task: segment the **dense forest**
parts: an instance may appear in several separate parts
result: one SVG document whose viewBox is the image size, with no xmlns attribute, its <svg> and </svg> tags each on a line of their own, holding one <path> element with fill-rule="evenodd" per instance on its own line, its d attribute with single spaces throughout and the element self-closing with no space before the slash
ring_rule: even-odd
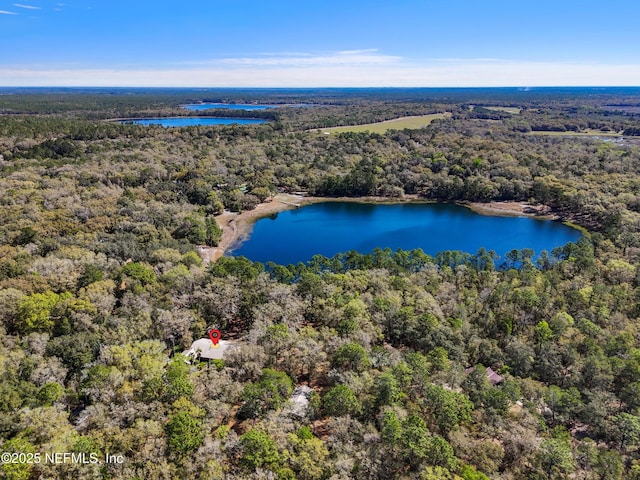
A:
<svg viewBox="0 0 640 480">
<path fill-rule="evenodd" d="M 0 446 L 4 478 L 143 479 L 487 479 L 640 479 L 640 190 L 639 89 L 615 89 L 305 90 L 138 91 L 2 90 L 0 97 Z M 536 257 L 526 248 L 499 259 L 492 251 L 442 252 L 433 256 L 417 251 L 345 252 L 329 259 L 318 255 L 298 265 L 263 264 L 229 256 L 209 264 L 198 256 L 198 245 L 217 246 L 222 234 L 217 215 L 250 210 L 279 192 L 304 192 L 317 196 L 412 197 L 444 202 L 520 201 L 539 206 L 588 232 L 580 240 Z M 196 101 L 261 102 L 281 105 L 269 111 L 232 113 L 270 120 L 266 124 L 170 128 L 122 124 L 111 119 L 193 115 L 230 115 L 224 111 L 186 112 L 180 105 Z M 322 128 L 445 112 L 451 114 L 421 129 L 323 135 Z M 214 327 L 236 343 L 223 360 L 187 364 L 181 353 Z M 44 462 L 49 452 L 84 454 L 101 462 Z M 291 406 L 294 389 L 303 385 L 311 389 L 303 413 Z M 121 456 L 123 462 L 103 463 L 106 454 Z"/>
</svg>

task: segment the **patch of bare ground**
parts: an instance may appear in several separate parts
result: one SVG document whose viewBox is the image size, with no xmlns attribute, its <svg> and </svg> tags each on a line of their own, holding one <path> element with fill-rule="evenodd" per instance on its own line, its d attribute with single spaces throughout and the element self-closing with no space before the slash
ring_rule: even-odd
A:
<svg viewBox="0 0 640 480">
<path fill-rule="evenodd" d="M 217 247 L 198 246 L 198 252 L 203 260 L 205 266 L 223 256 L 228 249 L 235 244 L 247 238 L 251 231 L 254 223 L 259 219 L 288 209 L 295 208 L 301 204 L 303 199 L 302 195 L 284 194 L 278 194 L 269 201 L 260 204 L 252 210 L 239 213 L 226 211 L 216 217 L 216 221 L 223 231 L 223 235 L 221 240 Z"/>
<path fill-rule="evenodd" d="M 559 219 L 557 215 L 553 214 L 550 207 L 543 205 L 531 205 L 527 203 L 517 202 L 489 202 L 485 203 L 477 202 L 463 203 L 463 205 L 478 213 L 488 215 L 523 216 L 534 216 L 549 219 Z"/>
<path fill-rule="evenodd" d="M 329 423 L 330 425 L 331 418 L 323 418 L 318 420 L 317 420 L 312 423 L 312 430 L 315 436 L 316 436 L 322 440 L 328 439 L 330 432 L 330 428 Z"/>
</svg>

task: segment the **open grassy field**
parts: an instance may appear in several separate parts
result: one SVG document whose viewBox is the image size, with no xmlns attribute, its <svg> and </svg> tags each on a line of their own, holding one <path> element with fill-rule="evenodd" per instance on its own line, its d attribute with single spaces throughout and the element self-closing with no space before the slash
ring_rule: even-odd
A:
<svg viewBox="0 0 640 480">
<path fill-rule="evenodd" d="M 368 131 L 374 133 L 384 133 L 389 130 L 415 129 L 422 128 L 428 125 L 434 120 L 449 117 L 450 113 L 434 114 L 418 116 L 403 117 L 382 122 L 368 124 L 349 126 L 344 126 L 320 129 L 316 129 L 315 131 L 326 133 L 361 132 Z"/>
<path fill-rule="evenodd" d="M 510 107 L 490 106 L 486 106 L 488 107 L 483 107 L 489 110 L 496 111 L 500 111 L 512 114 L 518 114 L 521 112 L 521 108 L 515 107 Z"/>
</svg>

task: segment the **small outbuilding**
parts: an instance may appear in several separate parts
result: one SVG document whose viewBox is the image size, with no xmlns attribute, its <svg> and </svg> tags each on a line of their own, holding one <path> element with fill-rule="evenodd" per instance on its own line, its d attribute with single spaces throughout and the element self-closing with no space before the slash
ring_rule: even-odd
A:
<svg viewBox="0 0 640 480">
<path fill-rule="evenodd" d="M 285 409 L 286 413 L 298 417 L 305 417 L 308 413 L 310 395 L 316 390 L 306 385 L 299 385 L 294 390 Z"/>
<path fill-rule="evenodd" d="M 486 369 L 486 377 L 490 384 L 495 385 L 499 385 L 503 383 L 504 382 L 504 378 L 488 366 Z M 474 368 L 472 367 L 465 370 L 465 374 L 469 374 L 470 372 L 474 370 Z"/>
<path fill-rule="evenodd" d="M 498 385 L 503 383 L 504 382 L 504 378 L 496 372 L 494 371 L 489 367 L 487 367 L 486 370 L 487 378 L 489 382 L 493 385 Z"/>
</svg>

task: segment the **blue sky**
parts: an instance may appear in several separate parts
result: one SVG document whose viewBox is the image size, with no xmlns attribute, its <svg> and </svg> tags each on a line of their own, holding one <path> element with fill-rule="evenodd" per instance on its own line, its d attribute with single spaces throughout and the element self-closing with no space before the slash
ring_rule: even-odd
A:
<svg viewBox="0 0 640 480">
<path fill-rule="evenodd" d="M 224 87 L 425 86 L 640 85 L 640 2 L 633 0 L 603 2 L 564 0 L 485 0 L 366 0 L 282 1 L 248 0 L 61 0 L 0 0 L 0 86 L 163 86 Z"/>
</svg>

